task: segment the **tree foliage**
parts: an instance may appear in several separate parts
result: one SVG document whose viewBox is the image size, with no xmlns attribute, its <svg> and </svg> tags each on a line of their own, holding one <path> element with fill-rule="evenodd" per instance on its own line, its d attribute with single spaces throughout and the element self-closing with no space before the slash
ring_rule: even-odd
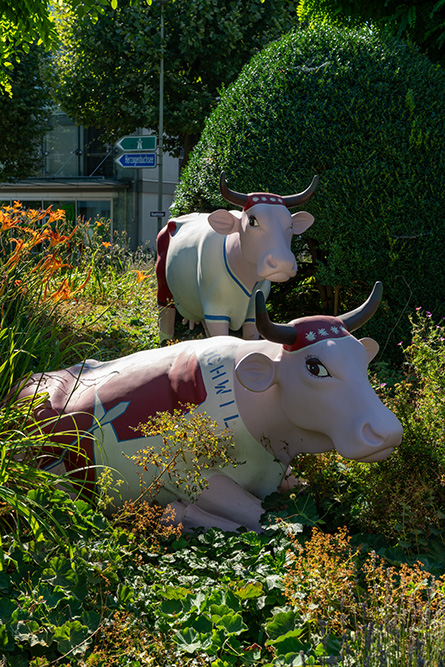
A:
<svg viewBox="0 0 445 667">
<path fill-rule="evenodd" d="M 0 89 L 12 95 L 12 87 L 11 74 L 16 64 L 20 63 L 22 54 L 28 53 L 32 44 L 43 45 L 46 50 L 56 48 L 58 40 L 57 23 L 55 19 L 54 7 L 55 1 L 47 0 L 0 0 Z M 110 0 L 66 0 L 79 21 L 87 14 L 93 21 Z"/>
<path fill-rule="evenodd" d="M 416 43 L 422 51 L 428 55 L 430 59 L 443 65 L 445 64 L 445 0 L 410 0 L 410 2 L 400 2 L 400 0 L 387 0 L 383 3 L 372 0 L 300 0 L 298 10 L 299 18 L 314 21 L 325 21 L 345 26 L 370 24 L 375 28 L 384 29 L 393 35 L 409 39 Z"/>
<path fill-rule="evenodd" d="M 55 63 L 57 71 L 57 95 L 62 107 L 77 123 L 104 128 L 110 140 L 142 127 L 158 128 L 160 55 L 163 48 L 165 65 L 164 127 L 167 137 L 166 148 L 176 153 L 185 145 L 186 149 L 196 141 L 202 130 L 205 119 L 218 100 L 222 86 L 233 81 L 249 58 L 263 46 L 291 28 L 296 22 L 297 0 L 226 0 L 175 0 L 165 4 L 165 37 L 163 45 L 160 38 L 160 4 L 134 6 L 129 0 L 120 0 L 116 10 L 109 8 L 94 22 L 87 19 L 78 22 L 73 14 L 64 13 L 62 34 L 63 48 Z"/>
<path fill-rule="evenodd" d="M 12 96 L 5 90 L 0 89 L 0 181 L 12 181 L 16 179 L 34 175 L 39 165 L 41 142 L 44 135 L 49 129 L 48 116 L 49 97 L 40 74 L 40 67 L 43 55 L 38 47 L 31 46 L 28 53 L 23 53 L 20 62 L 16 63 L 9 80 L 11 88 Z"/>
<path fill-rule="evenodd" d="M 320 187 L 306 207 L 315 217 L 315 224 L 302 236 L 307 246 L 296 250 L 303 251 L 296 280 L 280 288 L 289 305 L 286 315 L 295 316 L 296 291 L 303 278 L 315 282 L 325 313 L 353 307 L 365 298 L 376 279 L 385 282 L 385 305 L 369 325 L 374 331 L 381 326 L 378 338 L 384 343 L 391 332 L 397 343 L 408 325 L 407 311 L 418 304 L 438 313 L 443 306 L 443 258 L 445 250 L 445 232 L 443 222 L 445 183 L 443 167 L 445 159 L 445 76 L 441 67 L 434 65 L 413 46 L 395 38 L 373 34 L 367 29 L 355 30 L 324 26 L 295 30 L 254 57 L 214 110 L 181 178 L 176 195 L 174 214 L 213 209 L 226 205 L 218 193 L 219 172 L 224 169 L 230 187 L 245 192 L 264 190 L 285 195 L 307 187 L 315 173 L 320 175 Z"/>
</svg>

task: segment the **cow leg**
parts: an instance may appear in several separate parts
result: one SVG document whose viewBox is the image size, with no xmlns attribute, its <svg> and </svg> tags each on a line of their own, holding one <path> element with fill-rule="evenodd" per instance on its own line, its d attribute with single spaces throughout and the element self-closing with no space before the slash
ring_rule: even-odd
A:
<svg viewBox="0 0 445 667">
<path fill-rule="evenodd" d="M 282 482 L 279 489 L 281 493 L 285 493 L 289 491 L 297 486 L 301 486 L 302 480 L 295 477 L 292 473 L 292 468 L 290 465 L 287 469 L 286 473 L 283 478 Z"/>
<path fill-rule="evenodd" d="M 159 324 L 159 337 L 161 343 L 166 340 L 171 340 L 174 336 L 176 308 L 163 306 L 159 308 L 158 322 Z"/>
<path fill-rule="evenodd" d="M 229 331 L 229 326 L 228 322 L 222 321 L 215 321 L 206 319 L 204 322 L 204 326 L 206 333 L 208 337 L 223 335 L 228 335 Z"/>
<path fill-rule="evenodd" d="M 179 500 L 169 504 L 168 508 L 174 510 L 174 517 L 173 522 L 175 526 L 181 524 L 184 532 L 190 532 L 199 527 L 201 527 L 207 530 L 211 528 L 218 528 L 224 531 L 234 532 L 239 528 L 239 524 L 223 517 L 209 513 L 195 504 L 185 504 Z"/>
<path fill-rule="evenodd" d="M 248 340 L 258 340 L 260 336 L 259 335 L 255 322 L 245 322 L 242 328 L 243 339 Z"/>
<path fill-rule="evenodd" d="M 205 528 L 216 527 L 226 530 L 234 530 L 242 526 L 260 533 L 261 527 L 259 520 L 263 510 L 259 499 L 247 491 L 230 478 L 220 474 L 215 474 L 209 480 L 208 486 L 200 494 L 195 503 L 185 506 L 182 511 L 181 504 L 173 503 L 171 504 L 177 513 L 176 523 L 181 522 L 186 530 L 201 526 Z"/>
</svg>

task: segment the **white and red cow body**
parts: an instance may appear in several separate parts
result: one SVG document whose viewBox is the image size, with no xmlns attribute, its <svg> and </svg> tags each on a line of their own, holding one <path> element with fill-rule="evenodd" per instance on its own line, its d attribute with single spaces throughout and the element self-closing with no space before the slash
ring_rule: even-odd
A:
<svg viewBox="0 0 445 667">
<path fill-rule="evenodd" d="M 222 173 L 220 187 L 222 195 L 231 203 L 243 206 L 243 211 L 229 211 L 221 209 L 209 214 L 194 213 L 170 220 L 157 237 L 157 254 L 158 303 L 160 307 L 160 340 L 173 338 L 175 309 L 189 322 L 203 322 L 208 335 L 227 335 L 230 329 L 236 331 L 243 328 L 243 338 L 258 338 L 254 315 L 254 292 L 260 289 L 267 299 L 271 282 L 284 282 L 297 273 L 297 263 L 290 247 L 293 234 L 301 234 L 314 222 L 313 215 L 303 211 L 291 215 L 288 209 L 309 200 L 317 188 L 318 177 L 314 177 L 312 183 L 304 192 L 284 197 L 268 193 L 253 193 L 246 195 L 229 190 Z"/>
<path fill-rule="evenodd" d="M 402 428 L 395 415 L 381 403 L 368 381 L 367 366 L 379 347 L 370 339 L 358 340 L 348 332 L 363 322 L 362 310 L 339 318 L 312 317 L 295 320 L 288 325 L 275 325 L 268 320 L 263 299 L 258 292 L 257 325 L 267 340 L 247 341 L 229 336 L 190 341 L 159 349 L 140 352 L 117 360 L 103 363 L 92 361 L 61 371 L 35 376 L 22 394 L 30 395 L 36 391 L 48 391 L 49 403 L 37 416 L 41 419 L 59 418 L 55 430 L 73 432 L 73 412 L 79 429 L 93 433 L 102 444 L 100 448 L 86 439 L 90 463 L 107 465 L 118 471 L 125 483 L 121 490 L 123 500 L 138 497 L 140 490 L 140 469 L 128 458 L 148 443 L 134 427 L 158 411 L 172 410 L 187 402 L 196 404 L 223 428 L 228 426 L 233 432 L 235 445 L 233 457 L 246 464 L 213 469 L 206 474 L 208 486 L 192 504 L 185 491 L 169 485 L 167 480 L 157 499 L 164 505 L 172 504 L 185 528 L 198 526 L 234 529 L 241 525 L 258 531 L 262 498 L 279 489 L 293 458 L 300 452 L 317 453 L 335 449 L 346 458 L 369 462 L 384 459 L 400 443 Z M 69 469 L 86 462 L 79 457 L 72 461 L 67 453 L 66 464 Z M 365 304 L 365 309 L 376 310 L 374 295 Z M 95 469 L 91 467 L 90 480 L 94 482 Z M 146 482 L 150 482 L 151 471 L 146 471 Z M 152 477 L 159 472 L 154 466 Z"/>
</svg>

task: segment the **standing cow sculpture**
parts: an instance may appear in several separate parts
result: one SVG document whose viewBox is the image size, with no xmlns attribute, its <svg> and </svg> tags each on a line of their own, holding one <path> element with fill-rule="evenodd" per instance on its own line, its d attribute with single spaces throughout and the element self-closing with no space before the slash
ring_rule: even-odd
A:
<svg viewBox="0 0 445 667">
<path fill-rule="evenodd" d="M 263 193 L 242 194 L 229 189 L 222 172 L 220 180 L 220 193 L 229 203 L 244 207 L 242 211 L 217 210 L 210 214 L 193 213 L 173 219 L 162 229 L 157 238 L 157 272 L 160 337 L 161 342 L 174 336 L 175 310 L 191 323 L 202 322 L 208 336 L 224 335 L 242 328 L 243 339 L 258 338 L 254 314 L 254 292 L 259 288 L 267 299 L 271 282 L 284 282 L 297 273 L 297 263 L 290 247 L 293 234 L 302 234 L 315 220 L 309 212 L 301 211 L 291 215 L 288 209 L 307 202 L 313 196 L 318 184 L 318 175 L 314 177 L 309 187 L 301 193 L 285 196 Z"/>
<path fill-rule="evenodd" d="M 221 428 L 230 427 L 234 440 L 234 458 L 245 464 L 211 469 L 205 475 L 209 484 L 192 503 L 185 490 L 169 484 L 168 478 L 156 499 L 164 506 L 171 504 L 185 529 L 201 526 L 233 530 L 240 526 L 259 531 L 262 498 L 280 488 L 292 459 L 301 452 L 321 453 L 335 448 L 344 457 L 365 462 L 379 461 L 387 457 L 401 441 L 402 427 L 395 415 L 381 403 L 368 381 L 367 366 L 378 350 L 378 344 L 370 338 L 359 340 L 350 334 L 365 323 L 375 311 L 381 298 L 382 284 L 377 282 L 371 295 L 361 307 L 339 317 L 313 316 L 294 320 L 287 325 L 274 324 L 269 319 L 262 293 L 257 291 L 256 323 L 264 340 L 249 341 L 227 336 L 182 342 L 168 347 L 140 352 L 109 362 L 90 361 L 61 371 L 35 375 L 22 392 L 22 397 L 45 391 L 49 396 L 46 406 L 35 415 L 39 420 L 55 421 L 54 429 L 59 435 L 53 439 L 68 444 L 73 440 L 74 421 L 81 432 L 89 431 L 102 443 L 100 448 L 94 438 L 84 438 L 81 443 L 85 450 L 83 459 L 68 449 L 63 463 L 68 470 L 80 464 L 105 464 L 118 471 L 125 483 L 121 490 L 122 500 L 137 498 L 140 492 L 139 468 L 128 458 L 147 445 L 147 439 L 133 428 L 158 411 L 171 411 L 186 403 L 196 404 L 200 412 L 206 412 Z M 145 472 L 147 484 L 158 473 L 158 468 Z M 161 437 L 151 437 L 149 444 L 160 448 Z M 94 484 L 96 468 L 89 467 L 89 480 Z M 68 432 L 65 440 L 60 435 L 61 430 Z"/>
</svg>

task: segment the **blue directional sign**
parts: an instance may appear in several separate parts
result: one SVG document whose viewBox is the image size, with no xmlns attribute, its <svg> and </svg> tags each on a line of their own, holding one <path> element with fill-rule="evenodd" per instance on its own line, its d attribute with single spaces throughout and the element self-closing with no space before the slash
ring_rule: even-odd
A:
<svg viewBox="0 0 445 667">
<path fill-rule="evenodd" d="M 133 153 L 123 153 L 116 159 L 116 163 L 125 168 L 152 168 L 156 167 L 156 153 Z"/>
</svg>

